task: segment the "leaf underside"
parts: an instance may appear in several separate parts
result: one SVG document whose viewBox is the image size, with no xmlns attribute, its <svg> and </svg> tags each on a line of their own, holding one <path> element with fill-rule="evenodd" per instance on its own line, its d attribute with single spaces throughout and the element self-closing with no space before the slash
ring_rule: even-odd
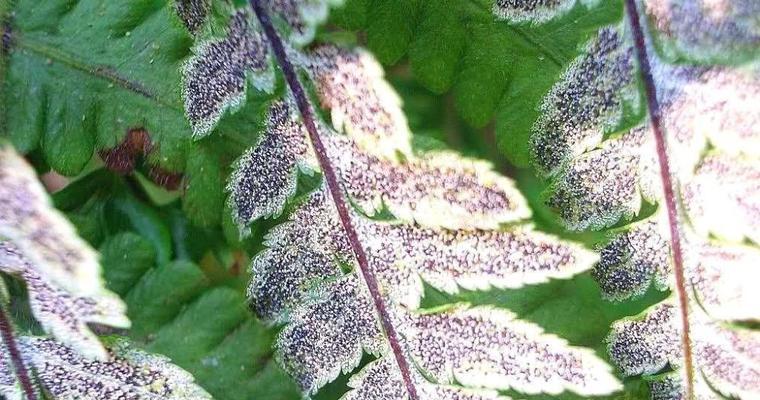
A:
<svg viewBox="0 0 760 400">
<path fill-rule="evenodd" d="M 530 210 L 511 180 L 496 173 L 483 161 L 469 160 L 448 152 L 412 154 L 409 131 L 397 96 L 384 81 L 379 64 L 366 51 L 324 45 L 300 51 L 292 41 L 284 52 L 311 82 L 315 97 L 328 114 L 330 121 L 315 120 L 324 158 L 315 152 L 302 115 L 295 114 L 296 101 L 289 95 L 272 105 L 260 141 L 240 159 L 228 185 L 233 216 L 244 234 L 251 222 L 290 210 L 286 221 L 269 230 L 264 249 L 253 259 L 249 294 L 251 305 L 260 317 L 284 327 L 277 340 L 277 359 L 308 396 L 344 373 L 355 373 L 365 352 L 377 359 L 356 373 L 344 398 L 408 398 L 499 399 L 498 390 L 512 389 L 526 393 L 557 393 L 568 390 L 587 395 L 610 393 L 620 387 L 606 365 L 589 350 L 577 348 L 500 308 L 454 303 L 431 310 L 420 308 L 424 284 L 455 295 L 463 289 L 487 291 L 491 288 L 514 288 L 555 278 L 567 278 L 590 267 L 597 258 L 582 247 L 530 229 L 523 221 L 530 218 Z M 336 174 L 342 199 L 333 199 L 330 179 L 299 200 L 294 199 L 298 174 L 325 170 L 325 159 Z M 349 202 L 348 216 L 358 243 L 349 237 L 335 204 Z M 367 279 L 379 286 L 379 297 L 370 294 Z M 385 309 L 390 320 L 380 320 L 377 307 Z M 408 378 L 401 371 L 400 362 L 411 365 Z M 357 245 L 366 256 L 367 263 L 356 258 Z M 372 219 L 382 213 L 393 215 L 391 219 Z M 290 90 L 305 90 L 290 81 Z M 396 333 L 389 337 L 388 323 Z M 270 13 L 278 8 L 266 4 Z"/>
<path fill-rule="evenodd" d="M 23 336 L 7 319 L 4 283 L 0 280 L 4 292 L 0 302 L 2 308 L 2 338 L 0 342 L 0 394 L 10 399 L 39 398 L 41 392 L 56 398 L 107 399 L 132 398 L 155 399 L 210 399 L 209 395 L 193 383 L 193 377 L 164 358 L 129 349 L 126 341 L 120 339 L 103 344 L 87 324 L 91 323 L 118 328 L 130 327 L 124 303 L 113 293 L 106 289 L 101 279 L 98 255 L 76 232 L 75 228 L 53 205 L 31 166 L 7 144 L 0 149 L 0 186 L 5 192 L 1 194 L 0 219 L 3 223 L 0 241 L 0 272 L 18 276 L 25 285 L 32 314 L 48 337 Z"/>
</svg>

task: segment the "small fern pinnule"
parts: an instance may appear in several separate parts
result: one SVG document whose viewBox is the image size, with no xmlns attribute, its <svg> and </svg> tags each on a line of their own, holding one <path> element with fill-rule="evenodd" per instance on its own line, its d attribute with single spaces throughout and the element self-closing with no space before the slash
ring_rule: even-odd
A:
<svg viewBox="0 0 760 400">
<path fill-rule="evenodd" d="M 467 159 L 448 151 L 417 153 L 411 148 L 411 134 L 398 97 L 383 77 L 382 68 L 367 51 L 322 44 L 303 49 L 299 22 L 306 13 L 290 15 L 280 1 L 250 1 L 254 12 L 239 10 L 234 15 L 247 15 L 249 26 L 257 26 L 253 35 L 265 41 L 270 48 L 254 55 L 258 60 L 231 65 L 227 56 L 202 51 L 216 42 L 200 42 L 195 58 L 185 66 L 186 110 L 191 119 L 197 102 L 204 115 L 220 116 L 227 107 L 235 107 L 246 85 L 218 86 L 196 78 L 204 67 L 220 64 L 234 75 L 251 74 L 255 86 L 260 72 L 250 66 L 269 57 L 276 61 L 287 83 L 285 97 L 271 104 L 259 141 L 238 160 L 228 185 L 233 218 L 245 235 L 251 222 L 288 212 L 286 221 L 270 229 L 261 252 L 251 261 L 250 306 L 265 321 L 284 326 L 277 340 L 277 358 L 308 397 L 342 374 L 354 373 L 366 352 L 375 359 L 352 376 L 344 399 L 502 399 L 501 390 L 557 394 L 567 390 L 584 395 L 605 395 L 621 388 L 606 364 L 589 350 L 576 347 L 503 309 L 456 302 L 432 309 L 421 308 L 425 284 L 455 296 L 459 291 L 518 287 L 572 276 L 590 268 L 598 258 L 581 246 L 532 230 L 527 221 L 531 216 L 527 203 L 511 180 L 497 173 L 486 162 Z M 298 174 L 321 172 L 323 181 L 311 192 L 296 200 Z M 228 51 L 243 55 L 244 40 L 239 41 Z M 189 93 L 213 93 L 214 98 L 190 98 Z M 316 102 L 327 112 L 330 122 L 321 120 Z M 317 102 L 301 82 L 307 78 Z M 309 2 L 289 2 L 312 8 Z"/>
<path fill-rule="evenodd" d="M 731 322 L 758 320 L 758 296 L 751 283 L 757 279 L 756 265 L 760 260 L 757 232 L 760 219 L 760 165 L 758 161 L 760 73 L 744 56 L 757 45 L 757 32 L 749 22 L 753 1 L 733 1 L 718 12 L 704 1 L 652 0 L 643 2 L 626 1 L 626 24 L 602 29 L 544 99 L 543 115 L 534 126 L 532 145 L 535 167 L 551 181 L 546 203 L 557 210 L 563 222 L 571 229 L 606 229 L 623 221 L 627 224 L 611 232 L 609 241 L 602 245 L 594 274 L 607 298 L 621 300 L 643 294 L 650 285 L 675 293 L 639 316 L 616 322 L 608 339 L 610 355 L 625 375 L 645 375 L 650 383 L 653 398 L 756 398 L 760 393 L 760 365 L 755 349 L 760 348 L 760 335 L 754 330 Z M 648 119 L 633 126 L 624 119 L 641 112 L 641 103 L 646 105 Z M 656 211 L 644 215 L 645 203 L 656 204 Z M 643 86 L 643 101 L 638 100 L 636 82 Z"/>
</svg>

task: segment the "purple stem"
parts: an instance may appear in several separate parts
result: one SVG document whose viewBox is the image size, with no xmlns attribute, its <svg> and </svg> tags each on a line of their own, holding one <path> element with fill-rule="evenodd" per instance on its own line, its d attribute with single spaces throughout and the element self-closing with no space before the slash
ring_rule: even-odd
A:
<svg viewBox="0 0 760 400">
<path fill-rule="evenodd" d="M 0 304 L 0 335 L 8 350 L 12 364 L 27 400 L 38 400 L 37 393 L 32 383 L 13 334 L 12 326 L 3 306 Z"/>
</svg>

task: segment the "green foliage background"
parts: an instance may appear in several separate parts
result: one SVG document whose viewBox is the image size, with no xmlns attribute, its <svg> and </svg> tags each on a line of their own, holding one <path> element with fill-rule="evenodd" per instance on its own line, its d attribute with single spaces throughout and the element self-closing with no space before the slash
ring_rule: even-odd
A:
<svg viewBox="0 0 760 400">
<path fill-rule="evenodd" d="M 252 236 L 241 242 L 224 206 L 224 185 L 232 162 L 255 141 L 269 97 L 249 90 L 244 108 L 224 119 L 210 137 L 194 142 L 182 106 L 180 66 L 189 55 L 193 40 L 172 12 L 169 2 L 158 0 L 113 1 L 109 0 L 0 0 L 0 15 L 6 47 L 0 59 L 0 131 L 43 172 L 53 170 L 72 179 L 72 183 L 54 195 L 55 203 L 76 224 L 81 235 L 101 251 L 107 285 L 126 300 L 134 327 L 126 334 L 147 350 L 167 355 L 194 375 L 199 383 L 218 399 L 299 399 L 300 393 L 274 362 L 272 346 L 276 332 L 255 320 L 245 306 L 248 261 L 260 248 L 262 236 L 274 221 L 255 224 Z M 528 169 L 527 140 L 541 99 L 587 39 L 601 26 L 622 19 L 621 1 L 603 1 L 591 11 L 580 5 L 563 17 L 541 26 L 511 25 L 493 19 L 490 0 L 349 0 L 319 33 L 318 39 L 357 43 L 368 47 L 386 67 L 388 78 L 404 100 L 405 108 L 418 148 L 451 147 L 467 155 L 491 160 L 502 172 L 514 178 L 534 209 L 536 227 L 591 245 L 601 238 L 594 234 L 571 234 L 561 229 L 539 198 L 544 186 Z M 665 296 L 653 292 L 634 302 L 615 304 L 604 301 L 589 274 L 582 274 L 573 279 L 512 290 L 464 293 L 464 300 L 507 308 L 578 345 L 590 347 L 606 360 L 604 339 L 613 320 L 636 313 Z M 133 128 L 145 128 L 156 145 L 131 175 L 122 176 L 105 169 L 96 152 L 116 146 Z M 170 193 L 147 179 L 151 167 L 184 174 L 184 189 Z M 647 398 L 647 388 L 638 380 L 631 380 L 614 398 Z M 345 377 L 324 389 L 317 398 L 334 399 L 345 390 Z M 425 306 L 447 303 L 446 295 L 427 289 Z M 15 308 L 20 325 L 33 329 L 22 308 Z M 569 393 L 560 398 L 577 398 Z"/>
</svg>

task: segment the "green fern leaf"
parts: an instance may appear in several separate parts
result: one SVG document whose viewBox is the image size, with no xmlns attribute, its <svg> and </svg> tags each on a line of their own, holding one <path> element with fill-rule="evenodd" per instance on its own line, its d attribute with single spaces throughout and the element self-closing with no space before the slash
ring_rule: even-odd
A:
<svg viewBox="0 0 760 400">
<path fill-rule="evenodd" d="M 41 6 L 38 2 L 22 0 L 12 3 L 3 15 L 3 24 L 2 133 L 23 153 L 38 151 L 53 170 L 68 176 L 78 175 L 90 161 L 100 155 L 106 163 L 122 161 L 120 173 L 128 173 L 143 167 L 134 164 L 136 158 L 146 158 L 145 174 L 160 183 L 168 183 L 172 190 L 182 190 L 196 223 L 211 225 L 220 223 L 223 204 L 220 163 L 239 154 L 217 154 L 224 142 L 236 143 L 246 124 L 230 123 L 218 128 L 224 138 L 212 144 L 193 142 L 191 125 L 186 118 L 182 99 L 181 68 L 191 56 L 192 37 L 176 15 L 176 10 L 187 10 L 177 3 L 155 0 L 120 2 L 52 0 Z M 131 141 L 130 132 L 143 131 L 148 141 L 131 157 L 123 157 L 124 143 Z M 207 20 L 219 18 L 220 10 L 198 5 L 196 10 L 208 10 Z"/>
<path fill-rule="evenodd" d="M 111 232 L 120 232 L 108 238 L 100 247 L 107 284 L 125 298 L 132 325 L 128 335 L 136 347 L 170 357 L 175 364 L 193 374 L 198 384 L 218 399 L 258 398 L 262 397 L 278 400 L 293 400 L 298 398 L 297 390 L 275 363 L 271 362 L 274 333 L 252 318 L 245 308 L 244 283 L 230 271 L 223 270 L 214 260 L 218 257 L 210 255 L 220 234 L 194 230 L 172 238 L 172 254 L 183 254 L 181 248 L 187 246 L 200 254 L 203 267 L 180 256 L 174 256 L 171 261 L 157 260 L 155 246 L 137 233 L 146 219 L 158 229 L 168 229 L 166 218 L 151 218 L 146 209 L 124 224 L 110 223 L 104 229 Z"/>
</svg>

